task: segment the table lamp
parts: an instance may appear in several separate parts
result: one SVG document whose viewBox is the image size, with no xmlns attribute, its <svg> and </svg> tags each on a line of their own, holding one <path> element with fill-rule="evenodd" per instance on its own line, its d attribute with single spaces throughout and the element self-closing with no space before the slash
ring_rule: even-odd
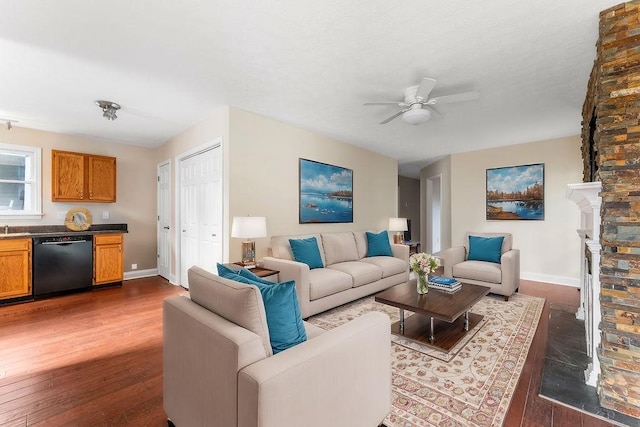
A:
<svg viewBox="0 0 640 427">
<path fill-rule="evenodd" d="M 398 244 L 403 242 L 403 232 L 408 230 L 407 222 L 407 218 L 389 218 L 389 228 L 388 226 L 389 231 L 396 232 L 394 235 L 394 243 Z"/>
<path fill-rule="evenodd" d="M 242 264 L 244 268 L 253 268 L 256 266 L 255 255 L 255 241 L 250 239 L 265 237 L 267 236 L 266 225 L 266 217 L 246 217 L 233 217 L 231 237 L 239 238 L 243 238 L 242 247 Z"/>
</svg>

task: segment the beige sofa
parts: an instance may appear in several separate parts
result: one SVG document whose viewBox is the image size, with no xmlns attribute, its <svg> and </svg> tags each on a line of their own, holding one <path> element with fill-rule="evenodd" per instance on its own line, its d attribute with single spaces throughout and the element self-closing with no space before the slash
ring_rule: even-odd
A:
<svg viewBox="0 0 640 427">
<path fill-rule="evenodd" d="M 393 257 L 383 256 L 367 257 L 367 238 L 365 232 L 354 232 L 348 231 L 292 236 L 272 236 L 271 241 L 271 256 L 262 259 L 264 267 L 279 271 L 279 281 L 295 280 L 302 316 L 305 318 L 407 281 L 409 277 L 409 246 L 391 243 Z M 316 237 L 324 268 L 310 269 L 307 264 L 295 262 L 288 239 L 301 239 Z"/>
<path fill-rule="evenodd" d="M 164 407 L 171 424 L 181 427 L 237 426 L 246 427 L 323 427 L 327 426 L 370 427 L 381 423 L 391 409 L 390 319 L 383 313 L 370 313 L 327 332 L 305 322 L 308 340 L 272 356 L 262 296 L 257 287 L 222 278 L 194 266 L 188 271 L 190 296 L 183 295 L 166 298 L 163 310 Z"/>
<path fill-rule="evenodd" d="M 490 287 L 490 292 L 504 296 L 505 302 L 519 288 L 520 280 L 520 251 L 513 248 L 513 238 L 511 233 L 477 233 L 467 232 L 464 239 L 464 246 L 453 247 L 445 250 L 443 255 L 444 259 L 444 276 L 457 278 L 461 281 Z M 500 263 L 471 260 L 467 260 L 469 252 L 469 236 L 488 237 L 504 237 L 501 249 Z"/>
</svg>

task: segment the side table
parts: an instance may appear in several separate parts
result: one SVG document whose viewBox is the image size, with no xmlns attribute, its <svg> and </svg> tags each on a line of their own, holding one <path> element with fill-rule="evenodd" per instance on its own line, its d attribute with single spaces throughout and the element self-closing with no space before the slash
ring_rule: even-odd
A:
<svg viewBox="0 0 640 427">
<path fill-rule="evenodd" d="M 249 269 L 252 273 L 259 277 L 270 281 L 277 282 L 278 278 L 279 271 L 256 266 L 256 267 Z M 228 268 L 238 270 L 242 268 L 242 263 L 240 262 L 225 264 Z"/>
</svg>

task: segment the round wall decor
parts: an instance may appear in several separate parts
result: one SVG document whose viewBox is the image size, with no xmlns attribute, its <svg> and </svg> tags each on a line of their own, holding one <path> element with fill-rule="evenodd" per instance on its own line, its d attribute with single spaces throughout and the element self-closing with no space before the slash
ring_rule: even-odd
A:
<svg viewBox="0 0 640 427">
<path fill-rule="evenodd" d="M 89 229 L 91 225 L 92 221 L 92 216 L 89 210 L 85 208 L 81 207 L 76 207 L 70 209 L 67 213 L 65 219 L 65 225 L 69 230 L 76 231 L 83 231 Z"/>
</svg>

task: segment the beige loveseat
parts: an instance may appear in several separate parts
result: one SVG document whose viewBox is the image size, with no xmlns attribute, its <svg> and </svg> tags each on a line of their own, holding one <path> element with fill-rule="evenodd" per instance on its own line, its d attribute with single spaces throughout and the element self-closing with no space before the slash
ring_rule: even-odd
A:
<svg viewBox="0 0 640 427">
<path fill-rule="evenodd" d="M 302 317 L 305 318 L 407 281 L 409 277 L 409 246 L 391 243 L 392 256 L 379 256 L 367 257 L 367 238 L 365 232 L 354 232 L 348 231 L 292 236 L 272 236 L 271 241 L 271 256 L 262 259 L 264 267 L 279 271 L 279 281 L 295 280 Z M 324 268 L 310 269 L 307 264 L 294 261 L 289 239 L 301 239 L 316 237 Z"/>
<path fill-rule="evenodd" d="M 193 266 L 188 273 L 190 296 L 183 295 L 165 298 L 163 310 L 163 354 L 164 408 L 171 422 L 178 427 L 278 427 L 375 426 L 382 422 L 391 409 L 390 319 L 383 313 L 369 313 L 329 331 L 304 323 L 308 340 L 273 355 L 262 296 L 257 287 L 222 278 Z"/>
</svg>

